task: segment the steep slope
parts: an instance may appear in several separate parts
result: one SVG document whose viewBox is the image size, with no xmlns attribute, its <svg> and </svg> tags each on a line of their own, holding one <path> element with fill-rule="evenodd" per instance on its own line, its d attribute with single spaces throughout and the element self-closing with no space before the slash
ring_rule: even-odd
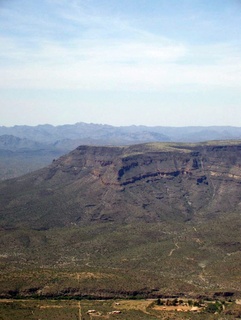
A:
<svg viewBox="0 0 241 320">
<path fill-rule="evenodd" d="M 0 195 L 2 219 L 11 225 L 10 220 L 16 225 L 31 227 L 41 227 L 48 228 L 56 226 L 65 226 L 71 223 L 85 223 L 97 220 L 103 220 L 127 222 L 142 219 L 153 222 L 172 218 L 184 220 L 191 219 L 198 212 L 212 213 L 235 211 L 240 207 L 240 192 L 239 188 L 241 180 L 240 168 L 241 162 L 241 147 L 238 143 L 234 145 L 199 145 L 195 146 L 181 145 L 150 144 L 127 147 L 94 147 L 82 146 L 55 161 L 48 167 L 35 173 L 2 183 L 0 187 L 1 195 Z M 49 219 L 45 221 L 46 214 Z"/>
<path fill-rule="evenodd" d="M 2 182 L 0 186 L 0 214 L 1 230 L 0 261 L 5 279 L 2 283 L 3 288 L 11 283 L 13 292 L 18 285 L 21 294 L 29 292 L 34 282 L 38 289 L 39 294 L 56 294 L 60 292 L 67 294 L 106 294 L 111 295 L 137 292 L 145 294 L 179 293 L 223 291 L 239 292 L 240 284 L 241 251 L 240 220 L 241 146 L 240 142 L 215 142 L 204 144 L 166 144 L 160 143 L 137 145 L 126 147 L 97 147 L 81 146 L 70 153 L 54 161 L 50 166 L 20 178 Z M 83 273 L 84 280 L 77 283 L 73 281 L 73 270 Z M 53 283 L 49 273 L 43 284 L 41 274 L 50 268 L 53 277 L 59 278 Z M 24 270 L 34 269 L 36 273 L 26 277 L 26 271 L 15 274 L 19 266 Z M 10 282 L 6 272 L 15 275 Z M 93 273 L 93 279 L 85 275 L 89 272 Z M 2 289 L 5 295 L 10 290 Z M 118 269 L 118 277 L 113 275 Z M 42 271 L 36 271 L 40 266 Z"/>
</svg>

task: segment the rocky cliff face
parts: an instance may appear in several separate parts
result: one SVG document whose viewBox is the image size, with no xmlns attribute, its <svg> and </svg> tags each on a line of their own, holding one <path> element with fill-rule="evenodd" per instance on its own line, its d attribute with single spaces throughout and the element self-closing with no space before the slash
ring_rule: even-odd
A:
<svg viewBox="0 0 241 320">
<path fill-rule="evenodd" d="M 96 147 L 80 146 L 72 152 L 55 161 L 47 168 L 14 180 L 10 180 L 2 183 L 0 188 L 1 196 L 0 200 L 1 204 L 2 224 L 12 225 L 13 221 L 18 224 L 42 228 L 72 224 L 83 224 L 95 221 L 112 221 L 127 222 L 141 219 L 150 222 L 174 219 L 187 221 L 194 218 L 196 213 L 203 213 L 207 216 L 224 212 L 236 211 L 240 209 L 241 199 L 240 191 L 241 175 L 241 144 L 225 144 L 219 143 L 219 145 L 193 145 L 149 144 L 126 147 Z"/>
</svg>

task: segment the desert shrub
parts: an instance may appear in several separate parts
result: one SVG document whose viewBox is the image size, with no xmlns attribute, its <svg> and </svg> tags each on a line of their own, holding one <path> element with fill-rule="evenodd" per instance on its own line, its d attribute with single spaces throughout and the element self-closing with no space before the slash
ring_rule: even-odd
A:
<svg viewBox="0 0 241 320">
<path fill-rule="evenodd" d="M 188 305 L 191 306 L 193 305 L 193 301 L 192 300 L 188 300 Z"/>
<path fill-rule="evenodd" d="M 200 307 L 200 305 L 199 301 L 194 301 L 193 305 L 196 307 Z"/>
<path fill-rule="evenodd" d="M 211 313 L 221 312 L 222 310 L 222 304 L 220 302 L 216 301 L 215 303 L 209 303 L 205 309 L 206 312 Z"/>
<path fill-rule="evenodd" d="M 159 298 L 158 298 L 156 303 L 158 304 L 156 305 L 164 305 L 164 302 Z"/>
</svg>

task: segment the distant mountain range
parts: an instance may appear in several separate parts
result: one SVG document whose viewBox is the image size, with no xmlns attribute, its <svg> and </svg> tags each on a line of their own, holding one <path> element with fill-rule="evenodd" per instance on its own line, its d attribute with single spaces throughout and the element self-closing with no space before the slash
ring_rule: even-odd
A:
<svg viewBox="0 0 241 320">
<path fill-rule="evenodd" d="M 113 146 L 127 145 L 151 142 L 197 142 L 213 140 L 234 140 L 241 139 L 241 127 L 216 126 L 204 127 L 164 127 L 158 126 L 154 127 L 142 126 L 129 126 L 117 127 L 109 125 L 79 123 L 72 125 L 68 125 L 54 126 L 50 125 L 26 126 L 0 127 L 0 180 L 16 177 L 42 167 L 50 163 L 54 159 L 74 149 L 80 145 Z"/>
<path fill-rule="evenodd" d="M 139 126 L 125 126 L 117 127 L 109 125 L 80 123 L 78 123 L 71 125 L 64 125 L 56 126 L 48 125 L 28 126 L 0 127 L 0 135 L 12 135 L 23 139 L 23 138 L 47 144 L 58 143 L 64 140 L 78 141 L 83 144 L 112 145 L 117 145 L 121 144 L 126 145 L 136 143 L 141 143 L 153 141 L 166 142 L 197 142 L 211 140 L 241 139 L 241 127 L 220 126 L 198 127 L 166 127 L 160 126 L 150 127 L 141 125 Z"/>
</svg>

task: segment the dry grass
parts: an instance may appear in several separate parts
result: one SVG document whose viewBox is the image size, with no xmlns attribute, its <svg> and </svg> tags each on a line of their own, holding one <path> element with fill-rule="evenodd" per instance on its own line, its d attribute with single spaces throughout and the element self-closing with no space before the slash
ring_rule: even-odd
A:
<svg viewBox="0 0 241 320">
<path fill-rule="evenodd" d="M 113 305 L 113 307 L 117 308 L 120 310 L 139 310 L 143 312 L 146 312 L 148 307 L 149 307 L 153 304 L 154 300 L 150 299 L 151 300 L 122 300 L 118 302 L 114 302 Z"/>
<path fill-rule="evenodd" d="M 240 315 L 240 306 L 234 303 L 227 305 L 227 309 L 223 310 L 219 315 L 205 313 L 201 308 L 198 312 L 192 312 L 192 306 L 157 306 L 154 300 L 114 300 L 91 300 L 93 301 L 86 300 L 78 301 L 74 300 L 70 301 L 60 300 L 27 300 L 2 299 L 0 302 L 0 320 L 18 320 L 49 319 L 68 320 L 77 319 L 86 320 L 98 318 L 99 319 L 113 319 L 124 320 L 128 319 L 135 320 L 172 319 L 181 320 L 187 319 L 198 320 L 213 320 L 222 319 L 231 320 Z M 120 314 L 113 314 L 113 310 L 119 310 Z M 89 313 L 88 310 L 95 310 L 93 313 Z"/>
</svg>

